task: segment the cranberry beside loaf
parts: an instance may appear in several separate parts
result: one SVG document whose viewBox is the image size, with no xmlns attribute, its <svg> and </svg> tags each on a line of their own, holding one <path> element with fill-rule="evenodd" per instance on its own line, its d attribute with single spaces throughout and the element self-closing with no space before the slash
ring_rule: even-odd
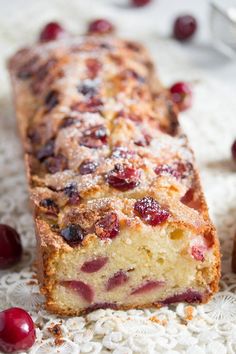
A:
<svg viewBox="0 0 236 354">
<path fill-rule="evenodd" d="M 74 315 L 98 308 L 128 309 L 163 305 L 181 301 L 205 303 L 218 288 L 220 261 L 218 239 L 211 223 L 195 166 L 193 155 L 185 136 L 179 128 L 176 112 L 167 92 L 155 77 L 152 63 L 146 50 L 138 44 L 111 37 L 86 36 L 41 44 L 21 50 L 10 59 L 9 66 L 15 97 L 16 111 L 24 148 L 26 165 L 35 218 L 37 240 L 38 276 L 48 309 L 62 315 Z"/>
</svg>

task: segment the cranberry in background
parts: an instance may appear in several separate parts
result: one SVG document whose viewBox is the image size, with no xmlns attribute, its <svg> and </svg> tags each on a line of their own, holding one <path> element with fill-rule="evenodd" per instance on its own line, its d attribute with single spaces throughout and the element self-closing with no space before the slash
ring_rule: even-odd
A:
<svg viewBox="0 0 236 354">
<path fill-rule="evenodd" d="M 9 267 L 17 263 L 20 259 L 22 255 L 22 247 L 20 237 L 16 230 L 9 226 L 4 224 L 0 224 L 0 269 L 4 269 Z"/>
<path fill-rule="evenodd" d="M 39 39 L 40 42 L 46 42 L 58 39 L 62 37 L 62 36 L 65 32 L 64 28 L 57 22 L 50 22 L 43 28 L 40 34 Z"/>
<path fill-rule="evenodd" d="M 183 111 L 191 107 L 192 103 L 192 92 L 191 88 L 189 84 L 185 82 L 177 82 L 170 87 L 170 91 L 173 102 L 176 104 L 179 110 L 179 111 Z"/>
<path fill-rule="evenodd" d="M 93 21 L 89 23 L 88 31 L 89 33 L 100 34 L 106 34 L 111 33 L 114 31 L 114 27 L 112 23 L 109 21 L 105 19 L 98 19 Z"/>
<path fill-rule="evenodd" d="M 232 157 L 235 162 L 236 162 L 236 139 L 235 139 L 231 147 Z"/>
<path fill-rule="evenodd" d="M 0 351 L 7 353 L 12 353 L 16 351 L 23 351 L 27 350 L 32 347 L 35 341 L 36 337 L 35 328 L 34 323 L 30 315 L 24 310 L 20 308 L 10 308 L 0 313 Z"/>
<path fill-rule="evenodd" d="M 193 16 L 189 15 L 185 15 L 177 17 L 174 23 L 173 30 L 173 34 L 174 38 L 180 41 L 184 41 L 188 40 L 193 36 L 197 29 L 197 22 L 195 18 Z"/>
<path fill-rule="evenodd" d="M 131 0 L 131 4 L 136 7 L 142 7 L 150 3 L 152 1 L 150 0 Z"/>
</svg>

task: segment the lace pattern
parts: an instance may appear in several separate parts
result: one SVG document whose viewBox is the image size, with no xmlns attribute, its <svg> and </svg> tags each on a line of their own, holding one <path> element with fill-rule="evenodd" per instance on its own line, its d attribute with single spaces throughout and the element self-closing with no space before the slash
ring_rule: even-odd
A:
<svg viewBox="0 0 236 354">
<path fill-rule="evenodd" d="M 215 75 L 214 69 L 205 69 L 191 61 L 186 61 L 186 51 L 171 40 L 157 39 L 149 35 L 144 40 L 150 48 L 156 61 L 163 80 L 168 84 L 178 79 L 185 79 L 193 82 L 195 98 L 193 109 L 184 114 L 181 119 L 185 130 L 189 136 L 191 144 L 195 151 L 212 217 L 216 225 L 221 242 L 222 250 L 223 272 L 220 291 L 209 304 L 194 307 L 182 303 L 172 307 L 164 307 L 158 310 L 151 309 L 123 311 L 99 310 L 82 317 L 60 318 L 43 310 L 43 298 L 39 293 L 33 267 L 35 255 L 35 241 L 32 217 L 28 207 L 28 197 L 20 144 L 18 139 L 10 101 L 10 92 L 5 69 L 1 68 L 1 73 L 6 80 L 1 91 L 0 137 L 0 221 L 16 228 L 21 236 L 24 248 L 23 258 L 19 265 L 7 271 L 0 271 L 0 310 L 13 306 L 19 306 L 30 312 L 37 326 L 37 341 L 30 351 L 31 354 L 61 353 L 65 354 L 92 353 L 134 354 L 157 353 L 175 354 L 179 353 L 194 354 L 236 353 L 236 276 L 231 271 L 231 256 L 233 235 L 235 231 L 236 189 L 235 166 L 230 160 L 230 147 L 235 135 L 235 120 L 236 102 L 234 96 L 236 85 Z M 13 29 L 3 21 L 5 41 L 2 41 L 4 58 L 8 56 L 10 51 L 18 46 L 30 26 L 36 34 L 38 27 L 32 22 L 41 7 L 46 6 L 44 0 L 28 9 L 28 28 L 24 27 L 23 16 L 21 22 L 21 28 L 16 35 Z M 59 18 L 63 16 L 64 2 L 59 0 L 54 2 Z M 71 12 L 71 27 L 77 29 L 72 11 L 67 10 L 64 15 L 68 19 Z M 52 329 L 58 323 L 60 330 L 60 338 L 56 337 Z M 81 21 L 86 19 L 85 5 L 81 15 Z M 114 16 L 114 9 L 107 7 L 107 13 Z M 76 1 L 72 1 L 71 9 L 76 7 Z M 20 18 L 15 18 L 16 23 L 20 23 Z M 94 12 L 99 12 L 94 4 Z"/>
</svg>

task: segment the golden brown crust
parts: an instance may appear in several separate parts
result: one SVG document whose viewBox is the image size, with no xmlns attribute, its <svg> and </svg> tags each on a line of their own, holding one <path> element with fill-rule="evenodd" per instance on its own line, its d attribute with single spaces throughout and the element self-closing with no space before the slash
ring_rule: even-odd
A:
<svg viewBox="0 0 236 354">
<path fill-rule="evenodd" d="M 64 253 L 69 252 L 73 249 L 60 234 L 60 230 L 66 225 L 76 221 L 87 232 L 87 236 L 78 247 L 87 248 L 96 234 L 92 229 L 97 221 L 106 213 L 115 211 L 123 215 L 125 224 L 134 223 L 139 224 L 133 210 L 134 201 L 147 195 L 156 199 L 172 213 L 167 223 L 191 230 L 195 234 L 203 234 L 213 251 L 216 260 L 212 270 L 215 279 L 209 285 L 211 291 L 204 295 L 202 302 L 207 302 L 218 287 L 220 272 L 220 261 L 219 244 L 215 230 L 211 223 L 192 152 L 178 124 L 177 112 L 169 98 L 168 93 L 154 77 L 153 68 L 149 55 L 142 46 L 113 38 L 86 37 L 81 39 L 75 39 L 40 45 L 20 51 L 10 60 L 9 65 L 14 91 L 18 123 L 25 151 L 25 163 L 35 217 L 38 263 L 38 277 L 47 300 L 47 308 L 51 311 L 64 315 L 81 314 L 72 310 L 58 308 L 52 296 L 52 290 L 55 284 L 55 262 Z M 141 173 L 138 187 L 121 193 L 106 183 L 106 176 L 116 163 L 125 163 Z M 83 175 L 79 173 L 82 163 L 95 158 L 97 165 L 94 173 Z M 157 174 L 154 167 L 161 167 L 170 166 L 170 172 Z M 173 166 L 181 169 L 180 176 L 173 175 Z M 93 126 L 102 128 L 98 133 L 90 133 Z M 161 306 L 159 304 L 144 304 L 137 307 Z M 119 152 L 119 148 L 124 148 L 125 158 Z M 133 306 L 118 306 L 123 310 Z M 94 139 L 94 134 L 100 134 L 101 138 Z M 50 200 L 50 205 L 45 206 L 45 200 Z"/>
</svg>

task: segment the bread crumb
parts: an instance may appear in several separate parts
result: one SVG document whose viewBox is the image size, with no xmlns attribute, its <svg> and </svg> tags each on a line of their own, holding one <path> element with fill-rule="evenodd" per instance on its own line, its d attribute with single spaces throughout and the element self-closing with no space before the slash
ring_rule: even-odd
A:
<svg viewBox="0 0 236 354">
<path fill-rule="evenodd" d="M 65 341 L 66 340 L 62 339 L 62 330 L 60 324 L 56 324 L 52 323 L 50 327 L 49 326 L 48 330 L 55 338 L 55 345 L 58 346 L 62 345 Z"/>
<path fill-rule="evenodd" d="M 149 318 L 149 320 L 155 323 L 157 323 L 164 326 L 167 325 L 167 320 L 161 320 L 157 318 L 159 317 L 153 316 Z"/>
<path fill-rule="evenodd" d="M 194 308 L 191 306 L 186 306 L 185 309 L 185 313 L 186 317 L 185 315 L 185 320 L 189 321 L 193 319 L 193 314 Z"/>
</svg>

